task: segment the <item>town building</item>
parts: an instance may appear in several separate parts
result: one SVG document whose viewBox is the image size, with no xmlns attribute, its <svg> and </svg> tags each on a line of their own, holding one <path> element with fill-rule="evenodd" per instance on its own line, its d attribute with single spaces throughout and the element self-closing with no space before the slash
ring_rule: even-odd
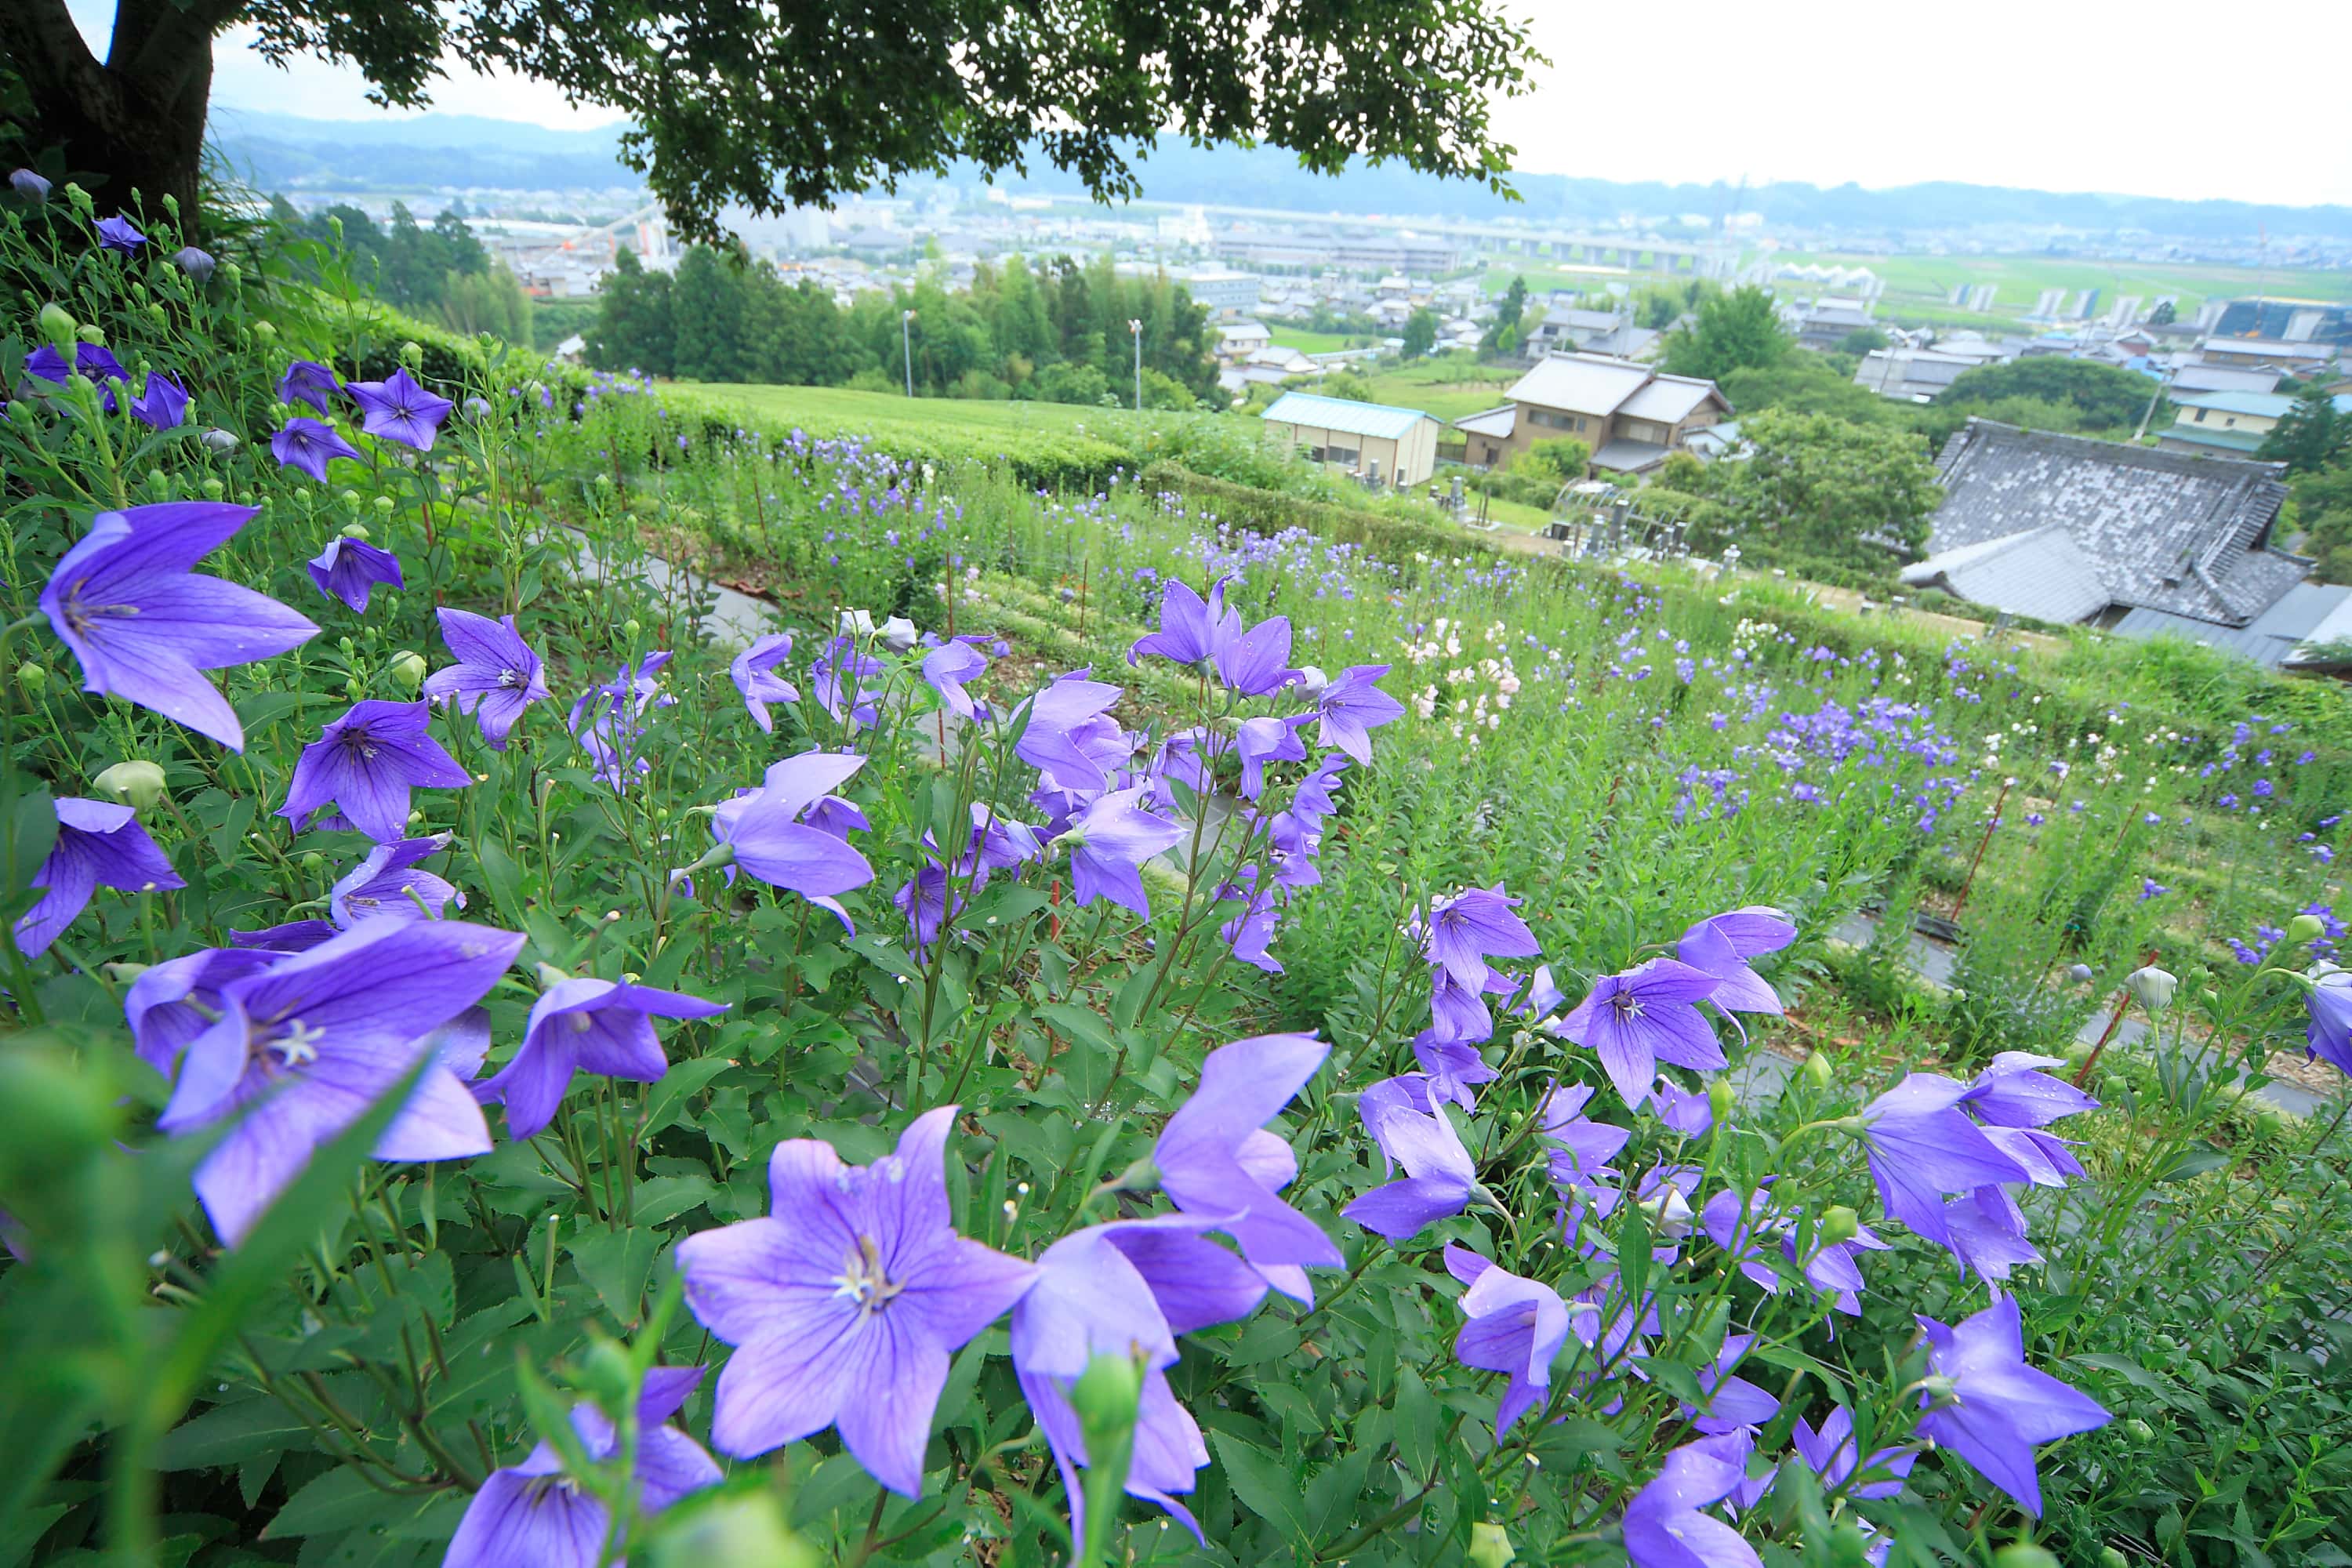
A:
<svg viewBox="0 0 2352 1568">
<path fill-rule="evenodd" d="M 1454 421 L 1465 438 L 1466 462 L 1479 468 L 1497 467 L 1545 438 L 1573 437 L 1588 443 L 1596 470 L 1639 475 L 1659 467 L 1671 451 L 1687 447 L 1694 433 L 1732 416 L 1732 407 L 1711 381 L 1660 374 L 1647 365 L 1596 354 L 1578 353 L 1546 356 L 1508 389 L 1505 405 Z"/>
<path fill-rule="evenodd" d="M 2176 397 L 2175 423 L 2161 432 L 2158 445 L 2161 449 L 2252 457 L 2295 405 L 2297 398 L 2284 393 L 2224 393 Z M 2338 415 L 2352 416 L 2352 395 L 2337 395 L 2331 399 Z"/>
<path fill-rule="evenodd" d="M 2016 615 L 2057 623 L 2083 623 L 2133 636 L 2179 634 L 2279 663 L 2332 606 L 2295 592 L 2314 563 L 2274 546 L 2272 534 L 2286 492 L 2283 465 L 2202 456 L 2038 431 L 1973 418 L 1947 443 L 1937 466 L 1946 496 L 1932 521 L 1927 558 L 1903 570 L 1903 581 Z"/>
<path fill-rule="evenodd" d="M 2326 367 L 2336 359 L 2338 352 L 2336 345 L 2233 338 L 2212 337 L 2202 344 L 2200 358 L 2204 364 L 2266 368 L 2304 374 Z"/>
<path fill-rule="evenodd" d="M 1310 461 L 1338 467 L 1370 482 L 1402 487 L 1423 484 L 1434 470 L 1440 420 L 1423 411 L 1289 391 L 1266 408 L 1261 417 L 1270 437 L 1301 447 Z"/>
</svg>

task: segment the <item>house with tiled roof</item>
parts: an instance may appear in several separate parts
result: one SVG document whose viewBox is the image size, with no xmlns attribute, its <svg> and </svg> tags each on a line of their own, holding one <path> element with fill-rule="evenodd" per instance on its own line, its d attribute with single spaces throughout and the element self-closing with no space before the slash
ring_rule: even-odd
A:
<svg viewBox="0 0 2352 1568">
<path fill-rule="evenodd" d="M 1593 468 L 1609 473 L 1641 474 L 1661 466 L 1671 451 L 1687 447 L 1691 435 L 1732 416 L 1732 407 L 1711 381 L 1660 374 L 1646 363 L 1582 353 L 1547 355 L 1508 389 L 1504 405 L 1454 421 L 1465 438 L 1466 462 L 1477 468 L 1500 467 L 1540 440 L 1573 437 L 1591 448 Z"/>
<path fill-rule="evenodd" d="M 2162 431 L 2158 445 L 2162 449 L 2244 457 L 2255 455 L 2276 426 L 2296 405 L 2295 396 L 2276 392 L 2202 394 L 2177 397 L 2175 424 Z M 2332 399 L 2338 415 L 2352 415 L 2352 395 L 2338 395 Z"/>
<path fill-rule="evenodd" d="M 1904 581 L 2017 615 L 2054 622 L 2080 622 L 2136 636 L 2168 631 L 2217 641 L 2270 621 L 2310 572 L 2314 563 L 2276 547 L 2272 534 L 2286 491 L 2284 466 L 2035 431 L 1972 417 L 1947 444 L 1937 464 L 1946 497 L 1932 521 L 1927 558 L 1903 571 Z"/>
</svg>

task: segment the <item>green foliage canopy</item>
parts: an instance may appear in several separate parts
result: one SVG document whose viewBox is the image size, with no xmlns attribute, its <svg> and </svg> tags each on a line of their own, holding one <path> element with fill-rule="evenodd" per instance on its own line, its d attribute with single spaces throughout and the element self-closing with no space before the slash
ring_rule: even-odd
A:
<svg viewBox="0 0 2352 1568">
<path fill-rule="evenodd" d="M 1699 301 L 1692 324 L 1667 333 L 1660 362 L 1670 374 L 1717 380 L 1738 369 L 1772 366 L 1789 351 L 1792 339 L 1780 322 L 1773 298 L 1766 289 L 1751 285 Z"/>
</svg>

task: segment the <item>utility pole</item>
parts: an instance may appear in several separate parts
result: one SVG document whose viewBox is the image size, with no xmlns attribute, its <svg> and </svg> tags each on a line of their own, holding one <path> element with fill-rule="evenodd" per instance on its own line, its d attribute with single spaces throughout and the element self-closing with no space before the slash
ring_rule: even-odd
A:
<svg viewBox="0 0 2352 1568">
<path fill-rule="evenodd" d="M 2136 446 L 2143 439 L 2157 406 L 2170 384 L 2173 372 L 2167 372 L 2159 380 L 2157 391 L 2153 393 L 2132 438 Z"/>
<path fill-rule="evenodd" d="M 1142 323 L 1139 319 L 1130 319 L 1129 325 L 1134 342 L 1134 363 L 1135 408 L 1138 413 L 1141 413 L 1140 350 L 1140 333 Z"/>
<path fill-rule="evenodd" d="M 916 311 L 911 309 L 902 310 L 902 350 L 904 354 L 906 395 L 911 399 L 914 395 L 911 374 L 911 342 L 910 335 L 911 322 L 916 317 Z"/>
</svg>

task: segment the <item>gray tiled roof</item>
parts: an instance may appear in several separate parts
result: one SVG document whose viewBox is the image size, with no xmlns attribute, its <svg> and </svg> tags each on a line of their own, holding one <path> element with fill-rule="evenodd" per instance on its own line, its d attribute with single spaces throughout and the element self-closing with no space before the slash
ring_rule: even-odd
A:
<svg viewBox="0 0 2352 1568">
<path fill-rule="evenodd" d="M 1661 374 L 1645 384 L 1618 409 L 1620 416 L 1670 425 L 1679 424 L 1711 396 L 1723 403 L 1712 381 Z"/>
<path fill-rule="evenodd" d="M 1589 415 L 1610 415 L 1653 377 L 1649 367 L 1616 360 L 1581 354 L 1552 354 L 1540 361 L 1507 390 L 1505 395 L 1515 404 L 1525 404 Z"/>
<path fill-rule="evenodd" d="M 1939 586 L 1967 601 L 2053 623 L 2078 622 L 2104 609 L 2111 600 L 2095 565 L 2062 527 L 2053 524 L 1944 552 L 1903 570 L 1903 582 L 1916 586 Z"/>
<path fill-rule="evenodd" d="M 2267 536 L 2285 495 L 2281 465 L 2155 450 L 2138 446 L 2031 431 L 1974 418 L 1947 443 L 1937 465 L 1947 497 L 1931 522 L 1930 557 L 2054 526 L 2067 534 L 2110 602 L 2234 626 L 2243 626 L 2274 604 L 2309 571 L 2309 562 L 2267 548 Z"/>
<path fill-rule="evenodd" d="M 1670 451 L 1667 447 L 1654 444 L 1619 439 L 1607 442 L 1591 458 L 1593 468 L 1622 473 L 1640 473 L 1662 463 Z"/>
<path fill-rule="evenodd" d="M 2113 627 L 2118 634 L 2139 637 L 2171 635 L 2232 651 L 2271 667 L 2282 665 L 2304 642 L 2324 640 L 2325 627 L 2352 603 L 2352 587 L 2298 583 L 2275 605 L 2243 628 L 2228 628 L 2154 610 L 2132 609 Z"/>
<path fill-rule="evenodd" d="M 1486 436 L 1498 440 L 1508 439 L 1516 427 L 1517 405 L 1506 405 L 1501 407 L 1462 417 L 1454 422 L 1454 427 L 1465 432 Z"/>
</svg>

